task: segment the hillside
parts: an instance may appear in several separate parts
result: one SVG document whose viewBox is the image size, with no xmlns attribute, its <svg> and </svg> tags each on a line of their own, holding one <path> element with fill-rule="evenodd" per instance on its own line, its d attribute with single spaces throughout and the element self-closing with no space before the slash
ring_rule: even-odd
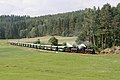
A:
<svg viewBox="0 0 120 80">
<path fill-rule="evenodd" d="M 38 37 L 34 38 L 29 38 L 15 39 L 11 39 L 7 41 L 14 41 L 27 42 L 34 42 L 38 40 L 39 38 L 40 40 L 40 41 L 44 43 L 48 43 L 48 40 L 53 36 L 46 36 L 42 37 Z M 70 43 L 74 43 L 77 38 L 78 37 L 67 37 L 55 36 L 58 40 L 59 43 L 63 43 L 66 42 Z"/>
<path fill-rule="evenodd" d="M 86 10 L 81 10 L 72 12 L 64 13 L 53 15 L 49 15 L 36 17 L 24 16 L 18 16 L 12 15 L 10 16 L 6 15 L 0 16 L 0 39 L 9 39 L 30 38 L 46 36 L 58 36 L 69 37 L 78 36 L 77 40 L 75 41 L 79 44 L 85 41 L 88 41 L 92 43 L 94 47 L 105 49 L 113 46 L 120 46 L 120 32 L 119 34 L 120 28 L 120 2 L 117 6 L 113 7 L 109 4 L 105 4 L 102 8 L 97 7 L 99 8 L 94 7 L 93 9 L 89 8 L 84 9 Z"/>
</svg>

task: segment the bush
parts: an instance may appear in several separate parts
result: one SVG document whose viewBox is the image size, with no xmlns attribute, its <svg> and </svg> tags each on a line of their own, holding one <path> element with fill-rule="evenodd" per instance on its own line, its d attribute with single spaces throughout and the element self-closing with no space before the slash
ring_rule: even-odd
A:
<svg viewBox="0 0 120 80">
<path fill-rule="evenodd" d="M 57 40 L 54 36 L 50 38 L 48 42 L 52 45 L 58 45 L 58 38 Z"/>
<path fill-rule="evenodd" d="M 66 46 L 66 42 L 62 42 L 64 43 L 61 45 Z"/>
<path fill-rule="evenodd" d="M 33 43 L 35 44 L 40 44 L 40 39 L 39 39 L 35 42 Z"/>
</svg>

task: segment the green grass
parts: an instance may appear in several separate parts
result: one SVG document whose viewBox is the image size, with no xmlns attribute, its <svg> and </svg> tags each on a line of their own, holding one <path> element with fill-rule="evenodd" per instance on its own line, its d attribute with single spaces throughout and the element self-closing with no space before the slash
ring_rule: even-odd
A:
<svg viewBox="0 0 120 80">
<path fill-rule="evenodd" d="M 89 55 L 71 54 L 61 53 L 49 52 L 37 50 L 35 50 L 27 48 L 17 47 L 8 45 L 5 40 L 0 40 L 0 80 L 120 80 L 120 56 L 107 56 L 93 55 Z"/>
</svg>

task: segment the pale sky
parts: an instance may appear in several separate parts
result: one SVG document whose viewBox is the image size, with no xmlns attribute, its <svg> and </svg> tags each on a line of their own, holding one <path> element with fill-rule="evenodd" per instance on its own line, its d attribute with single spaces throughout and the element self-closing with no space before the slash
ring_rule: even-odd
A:
<svg viewBox="0 0 120 80">
<path fill-rule="evenodd" d="M 38 16 L 50 14 L 55 14 L 65 12 L 69 12 L 78 10 L 88 8 L 93 8 L 93 6 L 99 7 L 97 6 L 102 7 L 104 3 L 105 4 L 108 3 L 112 5 L 112 6 L 116 6 L 119 2 L 120 4 L 120 0 L 0 0 L 0 15 L 12 15 L 10 14 L 19 15 L 23 15 Z"/>
</svg>

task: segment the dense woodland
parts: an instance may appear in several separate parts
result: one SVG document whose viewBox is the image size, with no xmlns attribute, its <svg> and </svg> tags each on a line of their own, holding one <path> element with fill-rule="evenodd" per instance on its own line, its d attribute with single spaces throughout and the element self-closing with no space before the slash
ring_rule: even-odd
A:
<svg viewBox="0 0 120 80">
<path fill-rule="evenodd" d="M 10 15 L 4 15 L 0 16 L 0 39 L 20 38 L 25 38 L 43 36 L 49 35 L 66 36 L 78 36 L 78 38 L 76 41 L 78 44 L 86 40 L 92 42 L 94 46 L 101 48 L 111 47 L 116 45 L 120 45 L 120 6 L 120 2 L 116 7 L 112 7 L 110 4 L 106 4 L 101 8 L 96 8 L 94 7 L 93 9 L 89 8 L 84 9 L 86 10 L 82 10 L 71 12 L 65 13 L 53 15 L 49 15 L 36 17 L 24 16 L 17 16 L 13 15 L 9 16 Z"/>
</svg>

